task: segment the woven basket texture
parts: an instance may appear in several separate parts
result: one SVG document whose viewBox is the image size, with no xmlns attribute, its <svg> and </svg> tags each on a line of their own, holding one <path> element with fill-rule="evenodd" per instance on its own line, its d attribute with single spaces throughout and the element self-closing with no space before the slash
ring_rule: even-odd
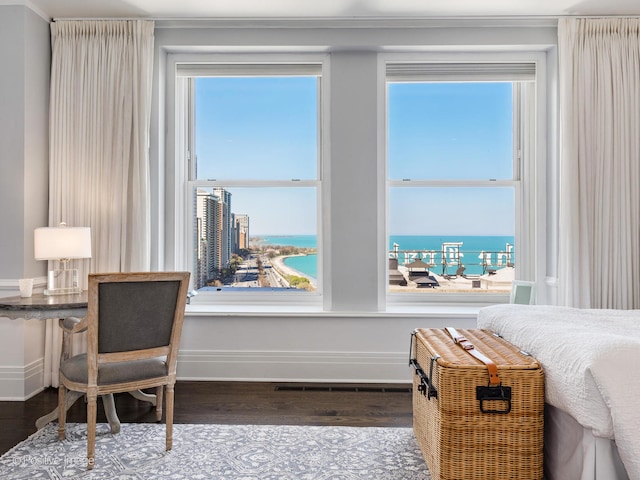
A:
<svg viewBox="0 0 640 480">
<path fill-rule="evenodd" d="M 433 383 L 437 390 L 437 398 L 430 399 L 417 390 L 420 383 L 418 375 L 413 376 L 413 418 L 414 432 L 432 476 L 432 480 L 541 480 L 543 476 L 544 388 L 544 378 L 540 363 L 511 344 L 487 331 L 457 329 L 480 351 L 496 363 L 502 386 L 511 386 L 511 411 L 505 414 L 481 412 L 479 402 L 476 398 L 476 386 L 487 386 L 489 379 L 487 367 L 455 343 L 444 329 L 417 329 L 413 340 L 412 355 L 425 373 L 429 376 L 431 358 L 437 355 L 431 374 Z M 507 404 L 502 400 L 489 400 L 489 409 L 506 410 Z"/>
</svg>

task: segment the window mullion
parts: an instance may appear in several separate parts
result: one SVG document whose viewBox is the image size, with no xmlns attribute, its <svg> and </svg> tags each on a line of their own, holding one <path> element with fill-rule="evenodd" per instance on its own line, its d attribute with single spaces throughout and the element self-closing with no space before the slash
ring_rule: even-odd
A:
<svg viewBox="0 0 640 480">
<path fill-rule="evenodd" d="M 193 180 L 188 183 L 192 187 L 200 187 L 204 188 L 213 187 L 277 187 L 283 188 L 317 187 L 321 184 L 319 180 Z"/>
<path fill-rule="evenodd" d="M 517 180 L 506 179 L 504 180 L 423 180 L 415 180 L 406 179 L 402 180 L 388 180 L 389 187 L 404 187 L 408 188 L 417 187 L 449 187 L 472 188 L 478 188 L 513 187 L 518 183 Z"/>
</svg>

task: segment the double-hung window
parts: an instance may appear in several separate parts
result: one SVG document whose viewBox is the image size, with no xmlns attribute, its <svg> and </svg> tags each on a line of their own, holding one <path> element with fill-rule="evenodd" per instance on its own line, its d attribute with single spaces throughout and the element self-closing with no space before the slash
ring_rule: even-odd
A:
<svg viewBox="0 0 640 480">
<path fill-rule="evenodd" d="M 292 297 L 300 299 L 320 296 L 320 211 L 322 150 L 321 131 L 322 62 L 223 61 L 176 62 L 176 145 L 177 165 L 182 175 L 184 226 L 182 234 L 184 257 L 181 261 L 192 271 L 193 287 L 200 293 L 195 301 L 215 295 L 219 298 L 270 301 Z"/>
<path fill-rule="evenodd" d="M 480 301 L 507 298 L 514 279 L 529 275 L 533 254 L 532 233 L 528 227 L 533 214 L 530 171 L 534 162 L 535 88 L 536 62 L 483 62 L 419 61 L 390 61 L 386 62 L 387 248 L 388 258 L 387 291 L 391 298 L 439 299 Z"/>
</svg>

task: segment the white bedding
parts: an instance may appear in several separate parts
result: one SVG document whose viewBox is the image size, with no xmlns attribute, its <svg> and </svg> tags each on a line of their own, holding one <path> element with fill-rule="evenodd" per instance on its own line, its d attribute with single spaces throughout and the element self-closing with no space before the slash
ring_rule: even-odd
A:
<svg viewBox="0 0 640 480">
<path fill-rule="evenodd" d="M 478 327 L 499 333 L 507 340 L 535 357 L 542 365 L 545 375 L 545 394 L 546 402 L 570 414 L 584 427 L 592 429 L 596 436 L 614 439 L 630 479 L 640 480 L 640 311 L 580 309 L 549 306 L 497 305 L 481 309 L 478 316 Z"/>
</svg>

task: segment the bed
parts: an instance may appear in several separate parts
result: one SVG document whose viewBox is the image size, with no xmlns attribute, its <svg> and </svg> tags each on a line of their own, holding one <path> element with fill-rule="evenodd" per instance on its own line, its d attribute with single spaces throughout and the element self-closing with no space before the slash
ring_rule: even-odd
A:
<svg viewBox="0 0 640 480">
<path fill-rule="evenodd" d="M 550 480 L 640 480 L 640 311 L 580 309 L 550 306 L 498 305 L 480 309 L 478 316 L 478 327 L 495 332 L 539 360 L 545 372 L 545 479 Z"/>
</svg>

